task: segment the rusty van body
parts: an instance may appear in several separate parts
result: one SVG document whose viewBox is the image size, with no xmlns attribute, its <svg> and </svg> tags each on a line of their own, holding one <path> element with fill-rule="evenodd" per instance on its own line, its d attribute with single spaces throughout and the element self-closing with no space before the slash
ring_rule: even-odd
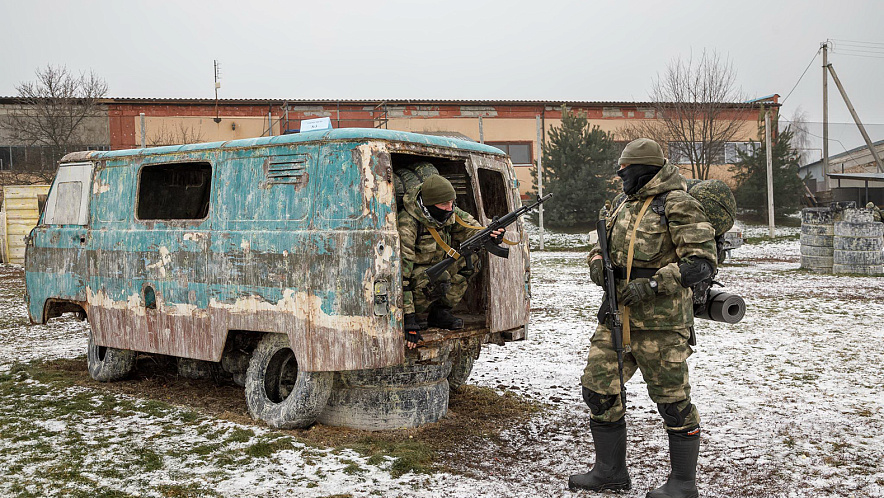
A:
<svg viewBox="0 0 884 498">
<path fill-rule="evenodd" d="M 358 413 L 342 415 L 353 396 L 339 399 L 338 419 L 319 416 L 335 394 L 352 384 L 347 372 L 413 371 L 425 364 L 441 365 L 438 376 L 448 375 L 459 354 L 477 356 L 475 345 L 491 341 L 499 343 L 525 338 L 529 305 L 527 243 L 512 249 L 509 259 L 485 256 L 482 272 L 473 282 L 458 313 L 468 318 L 462 331 L 428 330 L 422 347 L 406 354 L 402 324 L 402 292 L 394 172 L 418 161 L 430 161 L 457 187 L 457 204 L 484 223 L 520 206 L 512 163 L 496 148 L 457 139 L 375 129 L 341 129 L 225 142 L 115 151 L 70 153 L 62 161 L 40 222 L 28 237 L 26 264 L 27 301 L 31 321 L 41 323 L 64 312 L 76 312 L 89 319 L 91 330 L 88 354 L 90 373 L 99 380 L 119 379 L 131 371 L 136 351 L 179 357 L 179 371 L 197 375 L 201 367 L 223 369 L 246 387 L 251 414 L 279 427 L 305 426 L 317 418 L 347 426 Z M 416 425 L 387 415 L 369 428 Z M 520 222 L 509 228 L 509 239 L 527 240 Z"/>
</svg>

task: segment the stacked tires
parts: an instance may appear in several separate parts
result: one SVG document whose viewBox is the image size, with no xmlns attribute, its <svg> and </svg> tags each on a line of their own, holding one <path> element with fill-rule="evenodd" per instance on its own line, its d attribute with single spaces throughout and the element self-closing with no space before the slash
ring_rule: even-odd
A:
<svg viewBox="0 0 884 498">
<path fill-rule="evenodd" d="M 346 427 L 364 430 L 383 430 L 411 428 L 438 421 L 447 413 L 449 397 L 449 384 L 447 379 L 452 367 L 449 357 L 450 351 L 446 350 L 431 362 L 422 363 L 408 356 L 404 364 L 380 369 L 335 372 L 332 389 L 326 405 L 317 420 L 324 425 Z"/>
<path fill-rule="evenodd" d="M 848 209 L 843 212 L 842 221 L 834 222 L 833 253 L 833 273 L 848 273 L 878 275 L 884 272 L 884 224 L 873 221 L 873 215 L 870 210 L 862 209 Z"/>
<path fill-rule="evenodd" d="M 800 239 L 800 266 L 805 269 L 822 273 L 829 273 L 833 272 L 834 256 L 834 213 L 830 208 L 806 208 L 802 210 L 801 215 L 802 221 Z"/>
</svg>

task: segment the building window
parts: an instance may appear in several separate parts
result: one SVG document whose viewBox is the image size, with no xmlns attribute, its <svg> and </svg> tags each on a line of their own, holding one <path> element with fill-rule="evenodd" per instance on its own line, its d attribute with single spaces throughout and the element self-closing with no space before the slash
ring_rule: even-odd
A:
<svg viewBox="0 0 884 498">
<path fill-rule="evenodd" d="M 211 167 L 209 163 L 199 162 L 156 165 L 143 167 L 140 173 L 136 214 L 139 220 L 197 220 L 206 218 L 208 214 L 211 182 Z"/>
<path fill-rule="evenodd" d="M 486 142 L 486 144 L 497 148 L 509 155 L 514 166 L 533 166 L 532 155 L 532 145 L 530 142 L 522 143 L 508 143 Z"/>
<path fill-rule="evenodd" d="M 716 151 L 716 156 L 712 159 L 711 164 L 733 164 L 739 159 L 738 150 L 753 156 L 756 147 L 761 144 L 755 142 L 725 142 L 723 150 Z M 704 144 L 700 142 L 689 143 L 685 142 L 669 142 L 668 146 L 669 150 L 669 160 L 675 164 L 684 165 L 691 163 L 689 156 L 691 151 L 690 147 L 693 147 L 693 154 L 695 158 L 702 157 Z"/>
</svg>

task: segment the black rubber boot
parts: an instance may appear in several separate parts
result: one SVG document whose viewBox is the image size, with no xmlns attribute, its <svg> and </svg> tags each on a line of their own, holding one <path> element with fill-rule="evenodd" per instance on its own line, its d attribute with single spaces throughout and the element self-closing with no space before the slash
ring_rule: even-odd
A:
<svg viewBox="0 0 884 498">
<path fill-rule="evenodd" d="M 696 429 L 678 433 L 668 432 L 671 466 L 671 472 L 667 481 L 662 486 L 647 493 L 646 498 L 697 498 L 699 494 L 696 484 L 696 471 L 700 442 L 700 430 Z"/>
<path fill-rule="evenodd" d="M 451 308 L 437 303 L 433 303 L 430 308 L 428 315 L 427 322 L 427 327 L 434 327 L 451 330 L 459 330 L 464 328 L 464 323 L 462 319 L 454 316 L 451 312 Z"/>
<path fill-rule="evenodd" d="M 596 455 L 596 461 L 589 473 L 572 475 L 569 478 L 569 490 L 583 489 L 593 491 L 614 490 L 627 490 L 631 488 L 631 482 L 626 465 L 626 424 L 624 417 L 617 421 L 612 423 L 589 421 Z"/>
</svg>

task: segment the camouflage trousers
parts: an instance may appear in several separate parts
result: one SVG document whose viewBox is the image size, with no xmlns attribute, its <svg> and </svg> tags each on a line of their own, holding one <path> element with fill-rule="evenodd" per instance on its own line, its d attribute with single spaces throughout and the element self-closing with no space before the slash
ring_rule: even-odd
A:
<svg viewBox="0 0 884 498">
<path fill-rule="evenodd" d="M 657 404 L 675 403 L 679 412 L 685 411 L 690 406 L 690 412 L 684 419 L 684 423 L 679 426 L 664 425 L 667 430 L 675 432 L 698 426 L 700 422 L 698 411 L 691 403 L 687 359 L 693 352 L 688 342 L 690 332 L 687 328 L 667 331 L 631 330 L 631 351 L 623 354 L 623 378 L 626 383 L 639 369 L 646 383 L 650 398 Z M 592 338 L 587 363 L 581 381 L 583 387 L 600 394 L 616 396 L 616 402 L 600 415 L 592 414 L 593 419 L 604 422 L 616 422 L 625 415 L 619 396 L 620 390 L 617 355 L 614 349 L 610 330 L 603 324 L 599 324 Z"/>
<path fill-rule="evenodd" d="M 472 276 L 468 277 L 459 273 L 461 269 L 465 267 L 465 260 L 461 258 L 450 266 L 448 272 L 451 276 L 449 280 L 451 285 L 449 291 L 439 300 L 440 304 L 452 308 L 456 307 L 462 299 L 466 291 L 468 282 Z M 403 308 L 405 313 L 421 313 L 426 311 L 432 303 L 422 289 L 411 291 L 403 291 Z M 412 273 L 414 275 L 424 272 L 432 265 L 425 266 L 415 266 Z M 473 254 L 474 262 L 474 274 L 479 272 L 480 266 L 478 257 Z"/>
</svg>

